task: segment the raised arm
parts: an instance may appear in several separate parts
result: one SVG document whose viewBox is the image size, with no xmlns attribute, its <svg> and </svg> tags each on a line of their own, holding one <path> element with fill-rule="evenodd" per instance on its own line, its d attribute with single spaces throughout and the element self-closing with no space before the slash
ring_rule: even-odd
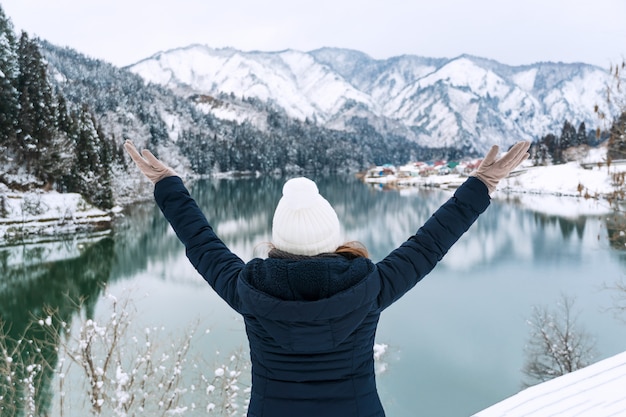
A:
<svg viewBox="0 0 626 417">
<path fill-rule="evenodd" d="M 192 197 L 175 171 L 165 165 L 147 150 L 143 150 L 142 155 L 138 153 L 132 142 L 128 141 L 123 145 L 140 170 L 155 184 L 154 197 L 159 207 L 179 238 L 186 248 L 186 255 L 198 272 L 227 303 L 237 311 L 239 303 L 236 287 L 238 275 L 244 265 L 243 261 L 229 250 L 213 231 L 206 218 Z"/>
<path fill-rule="evenodd" d="M 436 211 L 418 231 L 399 247 L 376 265 L 381 278 L 381 290 L 378 301 L 381 309 L 386 308 L 412 288 L 433 269 L 453 245 L 471 226 L 490 204 L 490 194 L 494 192 L 499 181 L 528 157 L 529 142 L 519 142 L 505 155 L 497 159 L 498 146 L 492 147 L 483 160 L 478 168 L 463 185 L 457 189 L 453 196 Z"/>
</svg>

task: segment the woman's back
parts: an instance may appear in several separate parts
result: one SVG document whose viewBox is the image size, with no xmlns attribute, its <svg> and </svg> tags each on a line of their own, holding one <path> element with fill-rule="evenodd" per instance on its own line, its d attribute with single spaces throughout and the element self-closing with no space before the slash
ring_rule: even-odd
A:
<svg viewBox="0 0 626 417">
<path fill-rule="evenodd" d="M 320 257 L 303 260 L 279 259 L 253 260 L 243 269 L 238 290 L 251 351 L 253 389 L 249 410 L 249 416 L 278 416 L 282 415 L 307 416 L 385 416 L 376 391 L 374 375 L 373 344 L 379 315 L 376 302 L 380 287 L 375 267 L 370 260 L 363 258 L 350 260 L 338 255 L 331 257 Z"/>
</svg>

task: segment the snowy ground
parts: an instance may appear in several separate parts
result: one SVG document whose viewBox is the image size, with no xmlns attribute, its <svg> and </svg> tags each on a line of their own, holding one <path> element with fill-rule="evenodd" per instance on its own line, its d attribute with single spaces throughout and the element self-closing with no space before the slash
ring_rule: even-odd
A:
<svg viewBox="0 0 626 417">
<path fill-rule="evenodd" d="M 529 388 L 472 416 L 475 417 L 549 417 L 564 416 L 593 417 L 626 416 L 626 352 L 624 352 L 579 370 Z"/>
<path fill-rule="evenodd" d="M 542 167 L 528 167 L 522 169 L 500 183 L 497 191 L 493 194 L 493 199 L 514 198 L 522 205 L 545 214 L 573 217 L 606 213 L 612 210 L 606 196 L 610 195 L 615 189 L 612 180 L 613 173 L 626 171 L 626 165 L 613 166 L 609 168 L 605 166 L 597 166 L 590 168 L 585 168 L 578 162 L 571 162 L 566 164 Z"/>
<path fill-rule="evenodd" d="M 108 212 L 97 209 L 85 201 L 79 194 L 73 193 L 61 194 L 57 192 L 13 192 L 0 183 L 0 247 L 15 241 L 24 241 L 54 238 L 64 234 L 105 229 L 109 227 L 115 210 Z"/>
<path fill-rule="evenodd" d="M 530 162 L 526 162 L 507 178 L 501 181 L 496 192 L 492 195 L 493 199 L 515 199 L 519 204 L 546 214 L 572 217 L 609 213 L 612 209 L 606 197 L 615 190 L 612 178 L 615 173 L 626 172 L 626 164 L 614 164 L 608 168 L 604 162 L 606 158 L 606 148 L 592 149 L 578 161 L 559 165 L 533 167 Z M 381 186 L 408 187 L 429 186 L 427 187 L 456 188 L 467 178 L 461 175 L 450 174 L 448 175 L 434 175 L 424 178 L 408 178 L 404 179 L 392 177 L 380 179 L 372 179 L 367 182 L 380 183 Z"/>
</svg>

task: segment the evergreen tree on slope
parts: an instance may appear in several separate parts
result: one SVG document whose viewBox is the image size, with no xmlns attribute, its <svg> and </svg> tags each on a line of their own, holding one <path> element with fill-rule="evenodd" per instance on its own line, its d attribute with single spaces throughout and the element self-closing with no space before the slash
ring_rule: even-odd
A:
<svg viewBox="0 0 626 417">
<path fill-rule="evenodd" d="M 6 17 L 2 9 L 0 7 L 0 162 L 3 162 L 2 166 L 6 167 L 9 156 L 12 152 L 11 143 L 15 136 L 16 126 L 16 119 L 19 106 L 18 101 L 18 92 L 16 88 L 16 81 L 18 74 L 18 66 L 16 50 L 16 43 L 12 23 Z M 0 167 L 0 176 L 4 170 Z"/>
<path fill-rule="evenodd" d="M 61 163 L 59 155 L 60 149 L 54 147 L 54 141 L 58 135 L 55 123 L 55 107 L 52 88 L 48 81 L 46 67 L 37 44 L 29 38 L 26 32 L 22 32 L 19 42 L 18 53 L 19 73 L 17 79 L 17 86 L 19 94 L 18 129 L 18 143 L 21 142 L 21 163 L 27 167 L 27 171 L 46 183 L 52 183 L 56 176 L 54 172 Z"/>
</svg>

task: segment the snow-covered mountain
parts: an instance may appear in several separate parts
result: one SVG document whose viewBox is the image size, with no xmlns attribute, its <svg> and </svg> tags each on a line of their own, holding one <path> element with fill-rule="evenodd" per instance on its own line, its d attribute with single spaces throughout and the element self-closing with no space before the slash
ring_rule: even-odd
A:
<svg viewBox="0 0 626 417">
<path fill-rule="evenodd" d="M 405 55 L 378 61 L 359 51 L 331 48 L 324 48 L 308 52 L 289 50 L 274 52 L 246 52 L 230 48 L 216 49 L 201 45 L 192 46 L 161 52 L 127 68 L 150 82 L 164 86 L 183 96 L 215 96 L 226 93 L 239 97 L 255 98 L 279 106 L 291 117 L 315 122 L 327 128 L 351 131 L 353 119 L 364 119 L 380 133 L 404 136 L 426 147 L 449 147 L 482 153 L 493 143 L 507 146 L 520 139 L 534 140 L 549 133 L 559 133 L 565 120 L 577 126 L 583 121 L 590 130 L 598 124 L 594 106 L 605 104 L 605 93 L 609 75 L 607 70 L 587 64 L 541 63 L 523 66 L 508 66 L 492 60 L 465 55 L 450 59 L 439 59 Z M 204 100 L 203 109 L 219 118 L 255 122 L 255 115 L 247 109 L 237 106 L 208 106 Z"/>
</svg>

